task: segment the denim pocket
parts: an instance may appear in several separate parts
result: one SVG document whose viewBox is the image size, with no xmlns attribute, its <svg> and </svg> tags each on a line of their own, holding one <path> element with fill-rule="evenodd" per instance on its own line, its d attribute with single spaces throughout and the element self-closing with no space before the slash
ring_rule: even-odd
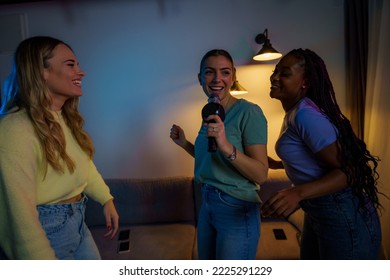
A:
<svg viewBox="0 0 390 280">
<path fill-rule="evenodd" d="M 379 218 L 376 210 L 368 199 L 365 203 L 364 207 L 359 207 L 359 211 L 358 209 L 359 214 L 362 218 L 363 222 L 365 225 L 371 237 L 371 241 L 375 243 L 381 240 L 381 232 Z"/>
<path fill-rule="evenodd" d="M 62 230 L 66 225 L 71 215 L 72 214 L 67 211 L 59 211 L 61 212 L 54 213 L 50 213 L 40 214 L 39 217 L 41 224 L 47 235 L 50 235 L 58 232 Z"/>
<path fill-rule="evenodd" d="M 218 192 L 219 200 L 220 198 L 221 202 L 230 207 L 232 207 L 238 209 L 245 209 L 248 203 L 248 202 L 243 201 L 233 197 L 223 192 Z"/>
</svg>

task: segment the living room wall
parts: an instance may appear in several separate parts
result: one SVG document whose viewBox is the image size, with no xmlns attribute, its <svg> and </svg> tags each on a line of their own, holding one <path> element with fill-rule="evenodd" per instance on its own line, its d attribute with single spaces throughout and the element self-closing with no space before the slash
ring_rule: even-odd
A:
<svg viewBox="0 0 390 280">
<path fill-rule="evenodd" d="M 269 63 L 254 63 L 251 58 L 261 47 L 254 40 L 255 36 L 268 28 L 269 37 L 274 47 L 283 53 L 298 47 L 311 48 L 323 56 L 332 75 L 341 105 L 344 106 L 344 48 L 343 25 L 343 1 L 277 0 L 196 0 L 116 0 L 112 1 L 85 0 L 81 1 L 49 1 L 1 6 L 0 16 L 21 15 L 24 36 L 47 35 L 61 38 L 72 46 L 86 74 L 83 84 L 84 95 L 81 99 L 80 109 L 85 117 L 86 128 L 93 138 L 96 148 L 95 162 L 104 177 L 149 177 L 187 175 L 193 175 L 193 160 L 169 139 L 169 129 L 173 123 L 181 125 L 189 139 L 194 140 L 201 124 L 200 111 L 207 101 L 197 81 L 200 59 L 207 50 L 214 48 L 226 48 L 235 59 L 239 81 L 250 93 L 242 97 L 260 105 L 266 114 L 269 128 L 269 154 L 275 158 L 274 144 L 278 135 L 283 115 L 283 111 L 279 102 L 269 98 L 269 77 L 277 61 Z M 12 51 L 0 54 L 2 79 L 8 73 L 11 63 Z"/>
</svg>

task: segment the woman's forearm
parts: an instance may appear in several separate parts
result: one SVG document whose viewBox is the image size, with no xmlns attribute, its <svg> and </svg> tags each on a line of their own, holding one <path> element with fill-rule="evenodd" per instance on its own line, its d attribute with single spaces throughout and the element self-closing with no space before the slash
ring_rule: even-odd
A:
<svg viewBox="0 0 390 280">
<path fill-rule="evenodd" d="M 268 163 L 266 147 L 265 145 L 254 145 L 245 147 L 245 153 L 240 152 L 237 148 L 237 154 L 235 160 L 231 162 L 234 167 L 245 177 L 254 182 L 258 184 L 263 184 L 267 180 L 268 172 Z"/>
<path fill-rule="evenodd" d="M 347 187 L 347 177 L 345 173 L 339 169 L 334 169 L 328 173 L 320 179 L 313 181 L 300 185 L 294 187 L 295 191 L 300 198 L 300 200 L 307 199 L 315 198 L 333 193 L 341 190 Z"/>
<path fill-rule="evenodd" d="M 187 153 L 193 157 L 195 157 L 194 144 L 190 143 L 192 142 L 186 141 L 185 145 L 182 146 L 182 147 Z"/>
</svg>

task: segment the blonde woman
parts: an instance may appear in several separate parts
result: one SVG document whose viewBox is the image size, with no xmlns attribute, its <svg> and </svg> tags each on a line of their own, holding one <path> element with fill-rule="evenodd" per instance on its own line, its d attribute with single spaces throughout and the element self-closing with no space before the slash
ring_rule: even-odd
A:
<svg viewBox="0 0 390 280">
<path fill-rule="evenodd" d="M 107 228 L 106 237 L 113 238 L 117 232 L 119 219 L 110 191 L 92 161 L 94 149 L 91 139 L 83 129 L 83 119 L 78 110 L 79 97 L 82 96 L 82 80 L 85 74 L 82 70 L 70 46 L 58 39 L 42 36 L 37 36 L 22 41 L 16 50 L 14 69 L 6 83 L 0 111 L 0 206 L 0 247 L 8 259 L 101 259 L 97 247 L 84 221 L 84 212 L 87 199 L 91 198 L 103 204 Z"/>
</svg>

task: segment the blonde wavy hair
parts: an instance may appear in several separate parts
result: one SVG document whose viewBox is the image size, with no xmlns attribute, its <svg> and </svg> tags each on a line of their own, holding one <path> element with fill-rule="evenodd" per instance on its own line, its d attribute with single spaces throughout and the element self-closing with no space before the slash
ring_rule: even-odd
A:
<svg viewBox="0 0 390 280">
<path fill-rule="evenodd" d="M 15 63 L 13 73 L 8 80 L 10 92 L 7 99 L 6 104 L 2 106 L 3 112 L 10 113 L 12 108 L 17 108 L 17 110 L 24 108 L 32 122 L 42 147 L 46 175 L 47 169 L 49 163 L 55 170 L 63 173 L 65 171 L 61 159 L 65 163 L 69 171 L 73 174 L 75 167 L 75 163 L 66 152 L 66 143 L 63 130 L 53 115 L 51 109 L 52 99 L 43 77 L 44 69 L 49 67 L 48 61 L 53 55 L 53 51 L 57 45 L 63 44 L 71 49 L 69 45 L 60 40 L 51 37 L 43 36 L 35 36 L 27 39 L 21 42 L 18 47 L 15 54 Z M 88 156 L 92 159 L 94 154 L 94 149 L 92 141 L 88 134 L 83 130 L 84 120 L 78 110 L 79 98 L 75 97 L 67 100 L 64 104 L 61 112 L 64 119 L 78 143 Z"/>
</svg>

